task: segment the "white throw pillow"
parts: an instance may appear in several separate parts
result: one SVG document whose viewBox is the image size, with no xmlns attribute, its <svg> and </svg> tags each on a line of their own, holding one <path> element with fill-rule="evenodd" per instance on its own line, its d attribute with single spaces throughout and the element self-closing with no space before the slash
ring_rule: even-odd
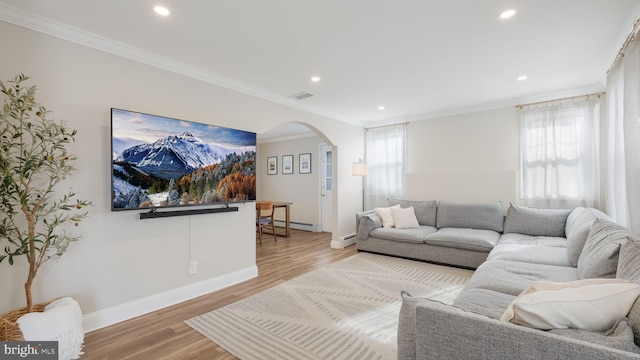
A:
<svg viewBox="0 0 640 360">
<path fill-rule="evenodd" d="M 391 212 L 396 228 L 400 229 L 409 228 L 416 228 L 420 226 L 416 217 L 415 212 L 413 207 L 403 208 L 397 207 L 399 208 L 392 207 Z"/>
<path fill-rule="evenodd" d="M 621 318 L 627 316 L 632 306 L 640 294 L 640 285 L 620 279 L 586 279 L 576 281 L 560 283 L 548 281 L 535 281 L 515 299 L 502 316 L 500 320 L 544 330 L 571 328 L 592 331 L 604 331 L 610 329 Z"/>
<path fill-rule="evenodd" d="M 395 223 L 391 212 L 391 208 L 400 208 L 400 205 L 395 205 L 392 207 L 381 207 L 375 208 L 375 211 L 377 215 L 381 218 L 383 227 L 386 228 L 394 227 Z"/>
</svg>

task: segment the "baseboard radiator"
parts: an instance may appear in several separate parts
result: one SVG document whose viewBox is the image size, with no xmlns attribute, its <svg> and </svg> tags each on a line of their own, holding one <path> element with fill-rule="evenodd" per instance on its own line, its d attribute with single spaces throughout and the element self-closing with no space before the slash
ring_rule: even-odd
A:
<svg viewBox="0 0 640 360">
<path fill-rule="evenodd" d="M 332 248 L 337 249 L 342 249 L 348 246 L 355 244 L 356 240 L 356 234 L 350 234 L 348 235 L 342 236 L 337 239 L 339 240 L 332 240 L 331 245 Z"/>
<path fill-rule="evenodd" d="M 321 230 L 320 229 L 319 225 L 315 224 L 290 221 L 290 228 L 293 229 L 314 232 L 318 232 Z M 285 221 L 281 220 L 275 220 L 274 222 L 277 227 L 282 227 L 283 229 L 286 225 Z"/>
</svg>

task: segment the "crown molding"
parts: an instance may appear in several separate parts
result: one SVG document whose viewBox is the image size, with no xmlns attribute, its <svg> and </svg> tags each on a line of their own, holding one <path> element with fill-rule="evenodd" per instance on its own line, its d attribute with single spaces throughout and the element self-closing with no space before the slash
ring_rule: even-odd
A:
<svg viewBox="0 0 640 360">
<path fill-rule="evenodd" d="M 293 135 L 287 136 L 283 136 L 265 139 L 261 138 L 260 134 L 258 134 L 257 139 L 257 144 L 277 143 L 275 142 L 289 141 L 301 139 L 306 138 L 315 137 L 319 136 L 312 130 L 310 130 L 310 133 Z"/>
<path fill-rule="evenodd" d="M 32 13 L 27 12 L 9 5 L 0 2 L 0 20 L 12 24 L 98 50 L 151 66 L 232 90 L 277 104 L 359 126 L 364 126 L 363 122 L 346 116 L 301 103 L 297 100 L 282 96 L 248 84 L 193 66 L 121 43 Z"/>
<path fill-rule="evenodd" d="M 601 92 L 606 90 L 604 86 L 600 84 L 591 84 L 575 88 L 546 94 L 540 94 L 524 97 L 516 97 L 495 102 L 479 104 L 470 106 L 453 108 L 440 111 L 410 115 L 401 117 L 392 118 L 371 122 L 365 123 L 365 127 L 372 127 L 390 125 L 407 122 L 411 122 L 445 117 L 490 110 L 507 107 L 514 107 L 520 104 L 527 103 L 531 103 L 545 101 L 551 101 L 555 99 L 584 95 L 592 93 Z"/>
</svg>

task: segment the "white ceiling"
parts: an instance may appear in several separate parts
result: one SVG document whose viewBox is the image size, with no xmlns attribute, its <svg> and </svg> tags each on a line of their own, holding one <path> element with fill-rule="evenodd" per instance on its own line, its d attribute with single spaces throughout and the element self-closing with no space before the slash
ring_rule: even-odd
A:
<svg viewBox="0 0 640 360">
<path fill-rule="evenodd" d="M 262 0 L 54 0 L 0 0 L 0 19 L 116 53 L 179 72 L 198 75 L 207 81 L 290 106 L 360 125 L 373 125 L 511 105 L 533 99 L 602 90 L 605 80 L 605 74 L 640 11 L 640 0 Z M 167 19 L 156 15 L 152 9 L 157 3 L 167 6 L 172 13 Z M 510 7 L 518 11 L 512 19 L 499 20 L 498 13 Z M 305 91 L 315 95 L 304 100 L 290 99 L 291 95 Z M 322 77 L 319 83 L 309 81 L 312 74 Z M 529 75 L 526 81 L 515 80 L 521 74 Z"/>
</svg>

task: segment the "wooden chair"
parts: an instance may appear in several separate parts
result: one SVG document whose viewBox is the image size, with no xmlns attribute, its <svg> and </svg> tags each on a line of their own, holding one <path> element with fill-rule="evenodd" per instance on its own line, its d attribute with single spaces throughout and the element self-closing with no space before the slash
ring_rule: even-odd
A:
<svg viewBox="0 0 640 360">
<path fill-rule="evenodd" d="M 277 240 L 274 222 L 274 207 L 273 203 L 263 202 L 256 202 L 256 222 L 257 230 L 259 234 L 260 244 L 262 244 L 262 235 L 264 227 L 270 228 L 272 232 L 274 237 L 274 241 L 277 242 Z"/>
</svg>

